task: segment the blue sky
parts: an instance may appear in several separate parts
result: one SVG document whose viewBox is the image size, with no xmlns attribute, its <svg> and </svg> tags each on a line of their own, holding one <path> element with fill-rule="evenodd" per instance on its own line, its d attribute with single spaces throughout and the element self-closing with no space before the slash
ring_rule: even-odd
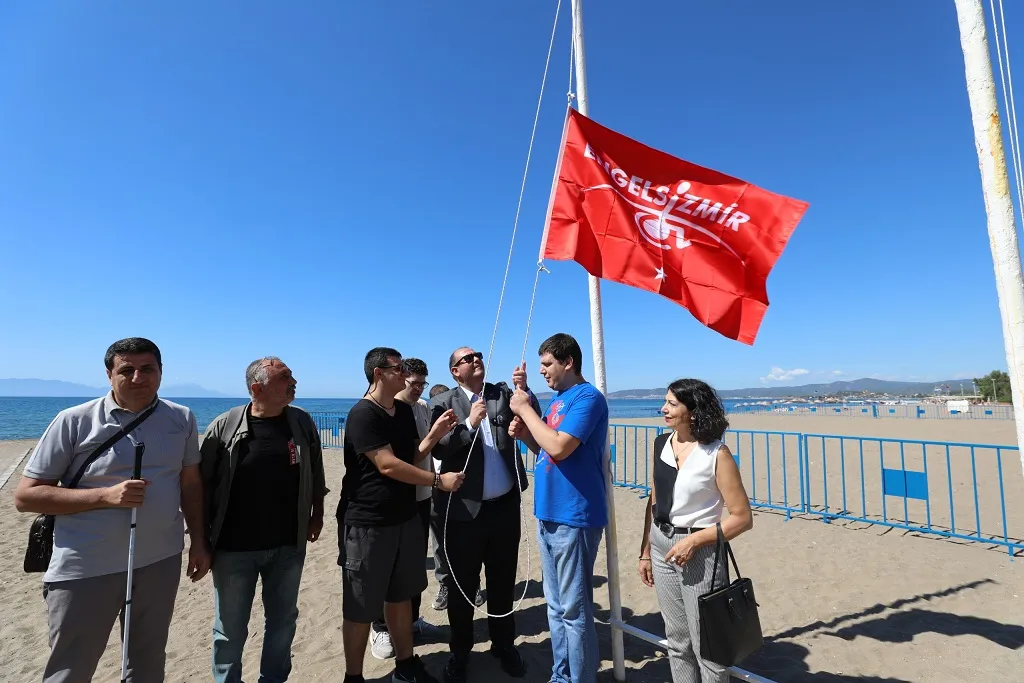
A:
<svg viewBox="0 0 1024 683">
<path fill-rule="evenodd" d="M 362 356 L 372 346 L 389 345 L 428 361 L 434 381 L 444 381 L 447 356 L 456 345 L 489 345 L 555 2 L 307 2 L 41 3 L 24 0 L 0 5 L 0 220 L 4 249 L 0 279 L 0 377 L 38 377 L 101 384 L 103 351 L 116 338 L 140 334 L 156 341 L 164 351 L 165 383 L 194 382 L 232 394 L 244 391 L 243 366 L 264 353 L 282 356 L 293 368 L 303 396 L 351 396 L 363 391 Z M 660 386 L 678 376 L 699 376 L 724 389 L 866 376 L 926 380 L 979 375 L 1006 365 L 954 6 L 949 1 L 643 3 L 587 3 L 585 17 L 591 114 L 598 121 L 662 150 L 811 203 L 767 283 L 771 304 L 753 348 L 717 335 L 667 299 L 612 283 L 603 287 L 609 389 Z M 519 357 L 568 84 L 569 2 L 564 2 L 495 352 L 494 374 L 507 377 Z M 527 358 L 536 387 L 536 344 L 556 330 L 576 335 L 590 354 L 586 273 L 572 262 L 550 262 L 540 284 Z M 1007 6 L 1011 48 L 1024 55 L 1023 10 Z"/>
</svg>

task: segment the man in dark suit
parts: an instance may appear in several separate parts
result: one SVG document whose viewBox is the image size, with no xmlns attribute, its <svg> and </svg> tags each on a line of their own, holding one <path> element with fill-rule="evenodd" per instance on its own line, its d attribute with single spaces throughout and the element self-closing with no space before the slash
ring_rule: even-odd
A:
<svg viewBox="0 0 1024 683">
<path fill-rule="evenodd" d="M 488 618 L 492 654 L 500 659 L 503 670 L 513 677 L 525 677 L 525 663 L 515 647 L 515 626 L 512 614 L 520 537 L 520 494 L 527 486 L 526 472 L 514 439 L 507 434 L 513 415 L 508 403 L 514 390 L 504 383 L 484 383 L 483 354 L 462 346 L 451 355 L 449 367 L 458 386 L 431 399 L 432 421 L 451 408 L 458 420 L 456 427 L 438 442 L 431 454 L 441 463 L 440 473 L 466 471 L 462 488 L 454 495 L 435 491 L 432 523 L 451 570 L 445 580 L 449 594 L 448 612 L 451 629 L 451 656 L 444 672 L 445 683 L 462 683 L 466 681 L 468 658 L 473 646 L 474 607 L 465 596 L 475 596 L 479 584 L 481 565 L 486 571 L 488 613 L 502 616 Z M 525 364 L 513 371 L 513 386 L 528 392 Z M 531 403 L 539 416 L 540 406 L 531 392 Z"/>
</svg>

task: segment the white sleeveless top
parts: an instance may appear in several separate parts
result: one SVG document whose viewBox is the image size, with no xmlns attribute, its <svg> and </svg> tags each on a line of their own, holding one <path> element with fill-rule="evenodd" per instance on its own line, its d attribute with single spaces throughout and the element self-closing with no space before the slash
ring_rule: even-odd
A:
<svg viewBox="0 0 1024 683">
<path fill-rule="evenodd" d="M 672 507 L 669 517 L 671 524 L 676 527 L 710 527 L 721 521 L 724 506 L 724 502 L 715 477 L 718 452 L 722 445 L 722 441 L 716 440 L 708 444 L 697 444 L 676 474 L 672 498 Z M 673 452 L 670 438 L 666 441 L 660 457 L 663 462 L 677 470 L 676 458 Z"/>
</svg>

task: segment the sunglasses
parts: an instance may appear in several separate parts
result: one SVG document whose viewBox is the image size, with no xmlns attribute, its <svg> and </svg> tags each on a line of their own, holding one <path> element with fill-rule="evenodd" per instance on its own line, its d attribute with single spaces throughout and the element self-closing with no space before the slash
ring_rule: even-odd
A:
<svg viewBox="0 0 1024 683">
<path fill-rule="evenodd" d="M 407 365 L 404 361 L 400 364 L 396 365 L 391 365 L 379 366 L 378 365 L 379 369 L 386 370 L 392 369 L 393 370 L 399 370 L 400 372 L 408 374 L 409 370 Z"/>
<path fill-rule="evenodd" d="M 468 354 L 459 359 L 452 367 L 456 368 L 465 363 L 472 363 L 474 359 L 479 360 L 482 362 L 483 358 L 483 352 L 473 352 L 475 353 Z"/>
</svg>

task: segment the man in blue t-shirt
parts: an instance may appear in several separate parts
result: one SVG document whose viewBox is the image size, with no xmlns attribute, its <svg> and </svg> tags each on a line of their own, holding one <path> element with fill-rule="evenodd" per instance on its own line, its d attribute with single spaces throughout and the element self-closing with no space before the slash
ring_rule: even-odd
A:
<svg viewBox="0 0 1024 683">
<path fill-rule="evenodd" d="M 525 442 L 538 456 L 535 468 L 535 509 L 554 662 L 551 683 L 590 683 L 596 679 L 599 659 L 593 609 L 593 571 L 602 532 L 608 521 L 604 457 L 608 434 L 608 408 L 606 398 L 581 376 L 582 352 L 576 340 L 568 334 L 560 333 L 545 340 L 539 348 L 541 373 L 556 394 L 543 419 L 530 409 L 529 394 L 517 390 L 510 403 L 515 415 L 508 432 Z"/>
</svg>

